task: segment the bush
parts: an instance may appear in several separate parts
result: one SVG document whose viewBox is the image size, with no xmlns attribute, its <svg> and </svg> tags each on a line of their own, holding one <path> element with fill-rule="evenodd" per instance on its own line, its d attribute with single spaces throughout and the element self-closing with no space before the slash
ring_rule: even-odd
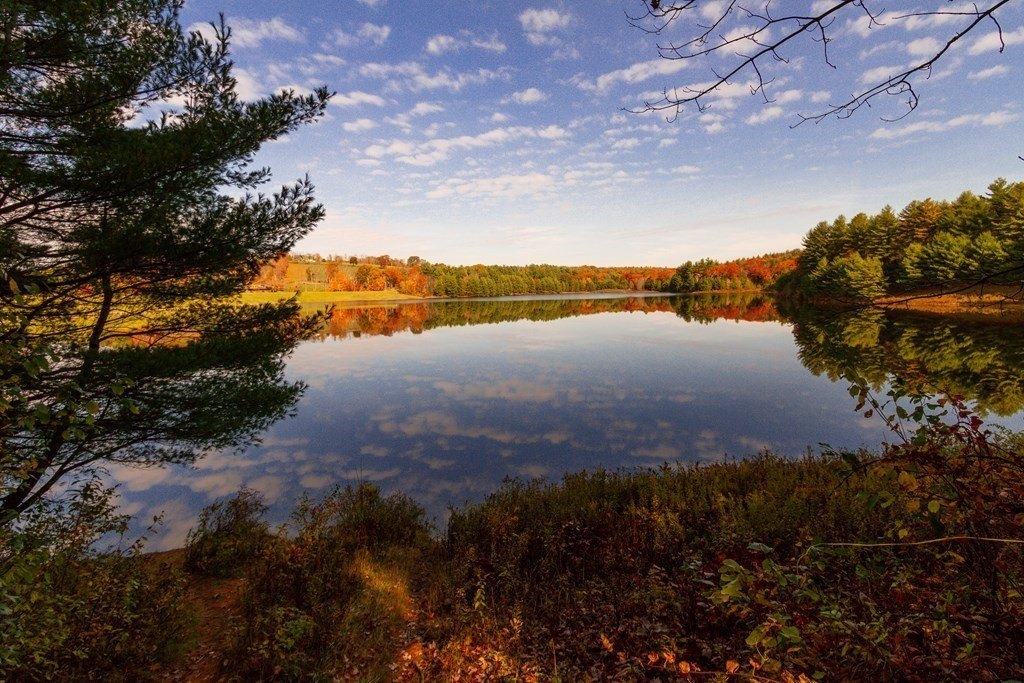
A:
<svg viewBox="0 0 1024 683">
<path fill-rule="evenodd" d="M 192 633 L 193 618 L 185 603 L 183 576 L 166 565 L 156 566 L 141 554 L 142 541 L 100 552 L 93 549 L 103 538 L 124 532 L 126 518 L 115 515 L 111 491 L 90 482 L 64 501 L 42 503 L 19 522 L 18 527 L 0 530 L 0 677 L 4 680 L 90 680 L 125 681 L 143 679 L 154 664 L 174 660 L 183 652 Z"/>
<path fill-rule="evenodd" d="M 270 538 L 269 528 L 263 518 L 267 508 L 260 493 L 243 487 L 235 496 L 225 501 L 218 501 L 204 508 L 200 515 L 198 527 L 190 531 L 186 541 L 184 566 L 188 571 L 222 577 L 235 575 L 244 567 L 257 558 Z"/>
<path fill-rule="evenodd" d="M 896 390 L 893 418 L 922 427 L 913 434 L 897 426 L 899 442 L 876 453 L 845 453 L 793 462 L 768 456 L 744 462 L 636 473 L 595 472 L 569 475 L 558 485 L 511 482 L 482 504 L 452 513 L 446 544 L 466 597 L 434 669 L 443 678 L 465 665 L 465 642 L 484 643 L 494 661 L 512 663 L 493 672 L 575 680 L 638 679 L 704 670 L 790 681 L 801 675 L 847 680 L 996 680 L 1020 678 L 1024 671 L 1024 608 L 1018 588 L 1024 575 L 1022 499 L 1024 492 L 1024 438 L 987 432 L 962 403 L 948 399 L 933 404 Z"/>
<path fill-rule="evenodd" d="M 382 497 L 377 488 L 367 484 L 336 490 L 319 502 L 303 501 L 293 514 L 295 537 L 267 545 L 250 572 L 240 627 L 231 654 L 232 670 L 245 680 L 273 678 L 288 680 L 335 676 L 343 662 L 350 678 L 353 668 L 363 670 L 367 677 L 387 675 L 399 629 L 413 608 L 410 582 L 430 564 L 422 560 L 434 549 L 424 511 L 407 497 L 396 495 Z"/>
</svg>

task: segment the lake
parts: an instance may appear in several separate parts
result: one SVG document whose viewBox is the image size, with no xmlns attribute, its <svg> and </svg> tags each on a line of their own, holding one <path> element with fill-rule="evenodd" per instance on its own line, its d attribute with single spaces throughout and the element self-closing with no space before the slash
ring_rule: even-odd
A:
<svg viewBox="0 0 1024 683">
<path fill-rule="evenodd" d="M 1024 429 L 1024 358 L 1018 325 L 870 312 L 853 315 L 800 311 L 780 314 L 771 299 L 753 295 L 694 297 L 561 296 L 425 302 L 336 308 L 320 339 L 304 342 L 288 360 L 287 375 L 308 385 L 292 416 L 271 426 L 257 447 L 209 454 L 193 468 L 112 469 L 121 486 L 123 509 L 145 519 L 163 513 L 163 529 L 149 548 L 179 547 L 202 506 L 245 485 L 264 492 L 273 522 L 282 522 L 300 495 L 320 496 L 334 485 L 369 480 L 389 491 L 403 491 L 417 500 L 442 524 L 449 506 L 482 499 L 507 477 L 551 479 L 584 468 L 650 467 L 669 462 L 695 462 L 744 457 L 765 449 L 796 457 L 809 449 L 875 447 L 891 435 L 882 422 L 856 414 L 845 377 L 854 371 L 882 391 L 893 374 L 969 398 L 995 423 Z"/>
</svg>

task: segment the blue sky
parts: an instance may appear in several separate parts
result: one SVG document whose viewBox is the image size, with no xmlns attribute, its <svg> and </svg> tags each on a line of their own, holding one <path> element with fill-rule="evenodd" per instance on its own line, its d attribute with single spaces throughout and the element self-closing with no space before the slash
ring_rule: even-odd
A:
<svg viewBox="0 0 1024 683">
<path fill-rule="evenodd" d="M 273 167 L 275 183 L 311 174 L 328 217 L 297 249 L 308 253 L 413 255 L 448 263 L 667 265 L 707 256 L 723 259 L 793 248 L 817 221 L 923 197 L 952 198 L 965 187 L 981 192 L 995 176 L 1024 179 L 1024 114 L 1021 110 L 1024 57 L 1024 13 L 1016 2 L 1000 15 L 1007 48 L 999 55 L 991 24 L 980 27 L 951 52 L 920 89 L 921 107 L 902 122 L 886 123 L 879 118 L 900 109 L 892 99 L 848 118 L 792 128 L 800 113 L 815 113 L 868 78 L 903 68 L 957 27 L 952 20 L 893 21 L 870 29 L 854 13 L 836 20 L 831 47 L 836 70 L 822 66 L 819 45 L 804 40 L 786 55 L 790 62 L 772 72 L 771 105 L 749 94 L 742 78 L 706 112 L 688 111 L 669 123 L 663 114 L 638 115 L 623 111 L 666 89 L 709 80 L 711 63 L 659 61 L 655 44 L 687 33 L 684 25 L 657 39 L 630 26 L 625 14 L 642 12 L 641 0 L 596 0 L 587 3 L 406 0 L 311 0 L 304 2 L 194 0 L 186 5 L 183 20 L 187 26 L 213 20 L 223 11 L 234 32 L 233 52 L 242 96 L 252 98 L 286 87 L 302 90 L 325 84 L 337 93 L 324 120 L 266 146 L 257 160 Z M 901 12 L 916 5 L 899 2 Z"/>
</svg>

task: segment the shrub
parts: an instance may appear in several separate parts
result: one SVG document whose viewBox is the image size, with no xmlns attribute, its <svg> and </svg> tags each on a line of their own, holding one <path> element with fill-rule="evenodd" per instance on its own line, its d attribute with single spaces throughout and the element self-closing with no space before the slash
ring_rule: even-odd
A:
<svg viewBox="0 0 1024 683">
<path fill-rule="evenodd" d="M 410 581 L 425 567 L 423 556 L 431 552 L 432 544 L 423 509 L 400 494 L 383 497 L 375 486 L 364 484 L 354 488 L 337 489 L 320 502 L 303 501 L 293 514 L 294 538 L 267 545 L 250 572 L 249 583 L 243 598 L 243 615 L 231 654 L 232 670 L 246 680 L 271 678 L 291 680 L 335 676 L 343 662 L 348 676 L 355 667 L 385 676 L 401 625 L 412 609 Z"/>
<path fill-rule="evenodd" d="M 126 518 L 115 515 L 111 491 L 90 482 L 63 501 L 44 502 L 13 527 L 0 531 L 0 664 L 0 680 L 139 680 L 157 663 L 170 661 L 180 656 L 192 633 L 192 615 L 185 605 L 183 576 L 165 565 L 156 566 L 141 554 L 142 540 L 101 551 L 93 550 L 104 538 L 124 532 Z"/>
<path fill-rule="evenodd" d="M 186 541 L 184 566 L 188 571 L 222 577 L 235 575 L 244 567 L 257 558 L 270 537 L 268 527 L 263 518 L 267 508 L 260 493 L 243 487 L 235 496 L 225 501 L 218 501 L 206 507 L 200 514 L 198 527 L 190 531 Z"/>
</svg>

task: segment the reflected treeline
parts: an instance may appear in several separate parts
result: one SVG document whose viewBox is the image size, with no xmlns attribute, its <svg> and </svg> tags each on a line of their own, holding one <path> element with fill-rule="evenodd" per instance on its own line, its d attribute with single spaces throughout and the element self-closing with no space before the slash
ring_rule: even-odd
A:
<svg viewBox="0 0 1024 683">
<path fill-rule="evenodd" d="M 463 300 L 405 303 L 396 305 L 346 308 L 338 308 L 333 311 L 323 331 L 323 336 L 335 339 L 361 335 L 388 336 L 401 332 L 420 333 L 433 328 L 497 323 L 523 320 L 544 321 L 603 313 L 626 312 L 671 312 L 689 321 L 708 323 L 720 319 L 750 320 L 755 321 L 778 320 L 778 315 L 771 300 L 765 297 L 751 294 L 725 294 L 719 295 L 668 297 L 618 297 L 612 298 Z"/>
<path fill-rule="evenodd" d="M 672 307 L 676 314 L 688 322 L 697 322 L 703 324 L 709 324 L 718 320 L 728 320 L 758 322 L 780 321 L 780 316 L 773 298 L 757 293 L 745 292 L 747 293 L 717 293 L 682 296 L 672 300 Z"/>
<path fill-rule="evenodd" d="M 780 314 L 772 297 L 747 293 L 684 296 L 544 299 L 512 299 L 432 301 L 383 306 L 336 308 L 323 330 L 322 337 L 341 338 L 364 335 L 391 335 L 402 332 L 420 333 L 435 328 L 529 320 L 547 321 L 570 317 L 617 312 L 670 312 L 688 322 L 708 324 L 718 320 L 792 322 L 801 361 L 812 372 L 840 382 L 856 376 L 865 379 L 878 390 L 894 377 L 928 391 L 944 391 L 976 402 L 980 411 L 1005 416 L 1024 410 L 1024 346 L 1019 342 L 1022 325 L 1000 321 L 981 321 L 874 310 L 841 313 L 806 307 L 786 306 Z"/>
<path fill-rule="evenodd" d="M 981 412 L 1007 416 L 1024 409 L 1024 347 L 1021 343 L 1022 324 L 997 321 L 979 321 L 953 317 L 924 316 L 898 312 L 886 312 L 874 309 L 840 313 L 804 308 L 787 313 L 794 323 L 794 333 L 802 363 L 814 373 L 837 381 L 856 376 L 863 378 L 876 390 L 893 378 L 927 393 L 944 392 L 974 401 Z"/>
</svg>

